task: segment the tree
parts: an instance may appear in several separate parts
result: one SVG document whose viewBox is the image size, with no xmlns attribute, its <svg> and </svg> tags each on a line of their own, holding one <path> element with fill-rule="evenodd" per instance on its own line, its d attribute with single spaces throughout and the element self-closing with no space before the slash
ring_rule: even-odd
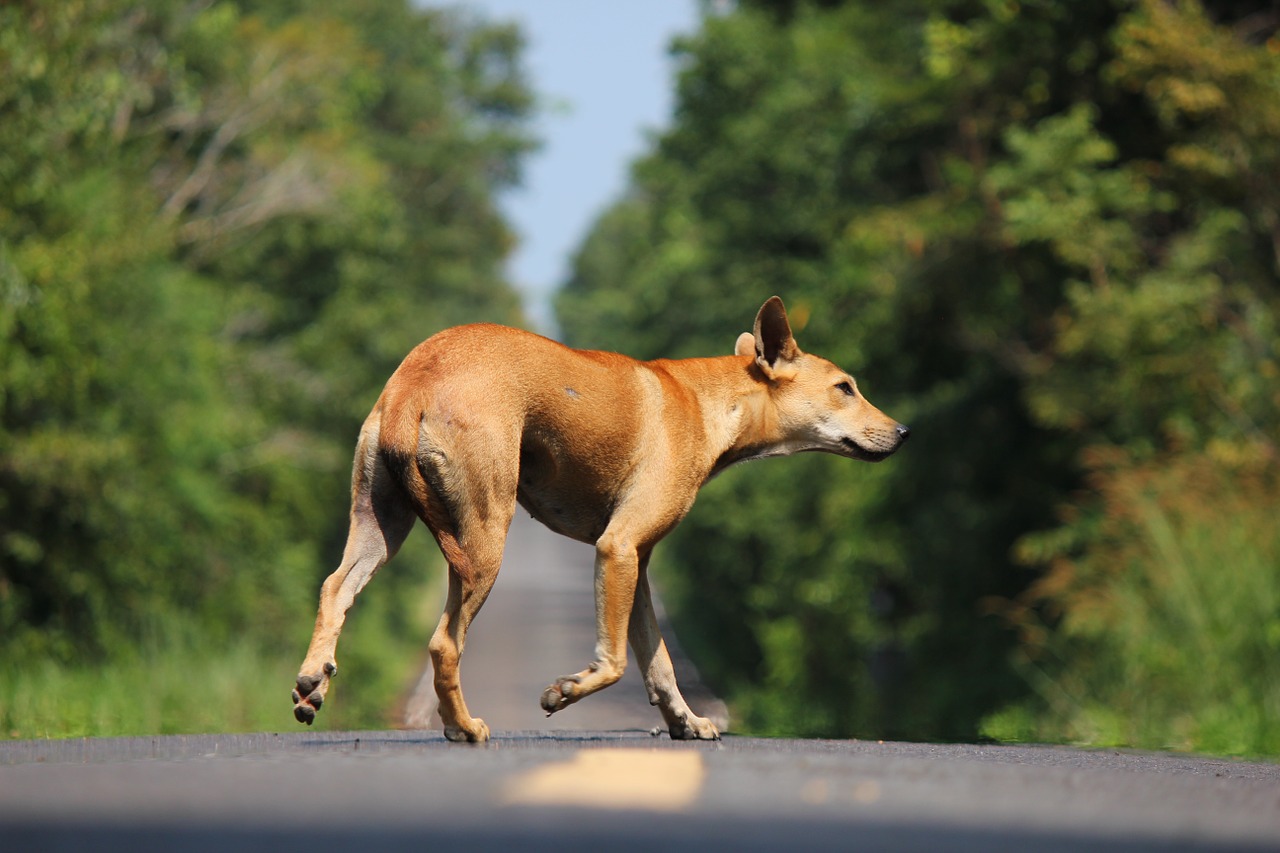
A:
<svg viewBox="0 0 1280 853">
<path fill-rule="evenodd" d="M 1074 595 L 1040 581 L 1111 553 L 1097 521 L 1107 505 L 1088 490 L 1100 447 L 1120 448 L 1137 470 L 1208 453 L 1218 466 L 1274 467 L 1276 267 L 1273 184 L 1262 177 L 1274 168 L 1274 14 L 1266 4 L 915 2 L 888 8 L 854 1 L 741 3 L 685 42 L 675 124 L 635 168 L 630 195 L 603 216 L 581 250 L 559 305 L 562 326 L 573 343 L 623 346 L 639 356 L 722 353 L 764 296 L 780 292 L 793 308 L 800 344 L 850 367 L 876 403 L 914 428 L 912 445 L 884 466 L 858 471 L 837 460 L 796 460 L 724 476 L 659 555 L 676 594 L 678 625 L 750 729 L 820 734 L 960 738 L 975 737 L 987 717 L 1043 684 L 1026 670 L 1028 624 L 1057 637 Z"/>
<path fill-rule="evenodd" d="M 517 68 L 518 34 L 397 2 L 148 4 L 95 0 L 85 3 L 29 2 L 0 8 L 0 311 L 0 623 L 9 658 L 29 660 L 115 654 L 148 631 L 174 620 L 197 623 L 211 637 L 249 635 L 268 646 L 293 635 L 292 615 L 310 610 L 319 578 L 337 561 L 352 440 L 382 382 L 411 345 L 460 317 L 514 320 L 519 302 L 499 274 L 511 237 L 492 200 L 498 189 L 516 179 L 531 100 Z"/>
</svg>

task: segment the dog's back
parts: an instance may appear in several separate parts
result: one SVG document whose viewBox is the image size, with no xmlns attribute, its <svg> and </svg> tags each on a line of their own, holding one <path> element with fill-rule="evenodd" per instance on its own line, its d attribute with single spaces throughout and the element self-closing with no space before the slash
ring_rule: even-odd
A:
<svg viewBox="0 0 1280 853">
<path fill-rule="evenodd" d="M 416 467 L 433 493 L 448 505 L 487 503 L 514 495 L 534 516 L 555 531 L 589 543 L 598 539 L 618 490 L 625 485 L 636 451 L 655 424 L 640 413 L 656 392 L 643 364 L 619 354 L 576 350 L 529 332 L 477 323 L 445 330 L 415 348 L 391 377 L 377 406 L 383 412 L 378 447 L 405 479 L 414 480 Z"/>
</svg>

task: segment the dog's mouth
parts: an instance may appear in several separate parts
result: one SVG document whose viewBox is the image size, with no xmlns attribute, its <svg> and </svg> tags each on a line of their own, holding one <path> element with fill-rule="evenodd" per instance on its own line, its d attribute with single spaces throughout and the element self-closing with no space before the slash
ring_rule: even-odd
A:
<svg viewBox="0 0 1280 853">
<path fill-rule="evenodd" d="M 844 437 L 840 441 L 848 456 L 854 459 L 873 463 L 882 461 L 892 455 L 899 447 L 883 451 L 869 450 L 859 445 L 850 438 Z"/>
</svg>

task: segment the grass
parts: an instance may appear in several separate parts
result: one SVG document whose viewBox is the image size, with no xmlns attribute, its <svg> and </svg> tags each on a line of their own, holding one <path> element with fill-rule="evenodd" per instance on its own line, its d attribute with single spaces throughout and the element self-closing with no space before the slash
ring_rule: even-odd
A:
<svg viewBox="0 0 1280 853">
<path fill-rule="evenodd" d="M 48 738 L 239 731 L 282 731 L 291 720 L 285 698 L 295 662 L 263 653 L 246 643 L 219 650 L 215 656 L 197 655 L 189 648 L 178 648 L 94 664 L 63 666 L 47 661 L 24 666 L 9 662 L 0 673 L 0 733 L 9 738 Z"/>
<path fill-rule="evenodd" d="M 995 713 L 984 722 L 983 734 L 1004 741 L 1045 740 L 1089 745 L 1168 749 L 1257 758 L 1280 756 L 1280 527 L 1275 522 L 1275 482 L 1268 479 L 1234 481 L 1225 475 L 1193 468 L 1190 478 L 1174 472 L 1120 483 L 1108 495 L 1117 520 L 1109 529 L 1125 547 L 1100 549 L 1079 569 L 1077 586 L 1056 596 L 1065 613 L 1059 632 L 1038 657 L 1024 656 L 1023 669 L 1039 699 Z"/>
<path fill-rule="evenodd" d="M 250 636 L 228 643 L 214 639 L 215 634 L 175 617 L 162 621 L 145 641 L 105 659 L 62 664 L 47 660 L 6 660 L 0 664 L 0 738 L 23 739 L 298 730 L 289 696 L 311 629 L 310 614 L 299 614 L 297 638 L 274 647 Z M 439 572 L 405 572 L 369 587 L 349 615 L 339 654 L 341 672 L 315 725 L 319 729 L 386 728 L 399 724 L 395 716 L 407 689 L 419 675 L 429 628 L 438 612 Z"/>
</svg>

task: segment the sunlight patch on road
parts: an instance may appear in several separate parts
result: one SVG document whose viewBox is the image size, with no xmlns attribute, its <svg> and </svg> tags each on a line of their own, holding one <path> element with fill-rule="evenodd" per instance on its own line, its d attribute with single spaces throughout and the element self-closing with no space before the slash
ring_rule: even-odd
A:
<svg viewBox="0 0 1280 853">
<path fill-rule="evenodd" d="M 616 809 L 637 809 L 659 811 L 679 811 L 692 805 L 701 790 L 706 773 L 701 754 L 696 752 L 679 750 L 650 751 L 634 749 L 586 749 L 578 752 L 572 760 L 548 764 L 514 778 L 504 787 L 502 801 L 508 805 L 563 806 Z"/>
</svg>

